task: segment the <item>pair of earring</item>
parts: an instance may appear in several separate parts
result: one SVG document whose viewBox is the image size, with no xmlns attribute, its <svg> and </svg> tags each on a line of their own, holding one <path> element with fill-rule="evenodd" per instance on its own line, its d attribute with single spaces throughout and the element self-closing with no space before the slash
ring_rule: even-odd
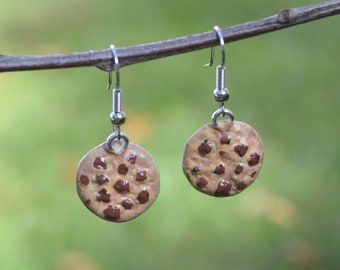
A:
<svg viewBox="0 0 340 270">
<path fill-rule="evenodd" d="M 116 86 L 113 90 L 113 110 L 110 116 L 113 127 L 113 132 L 105 142 L 93 149 L 83 157 L 79 164 L 76 177 L 77 192 L 81 200 L 88 209 L 96 215 L 108 221 L 119 222 L 129 221 L 143 213 L 153 204 L 157 197 L 160 189 L 159 172 L 155 163 L 151 156 L 146 150 L 139 146 L 129 142 L 127 135 L 121 131 L 120 126 L 125 123 L 125 115 L 121 108 L 122 89 L 120 88 L 119 63 L 115 48 L 112 44 L 110 47 L 114 58 L 114 68 L 116 75 Z M 205 125 L 194 134 L 188 141 L 185 148 L 182 165 L 184 174 L 194 188 L 206 194 L 218 197 L 231 196 L 237 194 L 254 182 L 261 168 L 263 160 L 263 144 L 257 132 L 250 126 L 242 122 L 234 121 L 233 113 L 223 106 L 229 97 L 229 92 L 225 87 L 225 59 L 224 40 L 220 28 L 216 25 L 214 29 L 220 41 L 222 52 L 222 63 L 216 68 L 216 88 L 214 92 L 215 99 L 221 106 L 212 114 L 212 123 Z M 209 66 L 213 64 L 214 47 L 212 48 Z M 229 120 L 217 121 L 219 116 L 228 116 Z M 112 72 L 109 72 L 109 89 L 112 82 Z"/>
</svg>

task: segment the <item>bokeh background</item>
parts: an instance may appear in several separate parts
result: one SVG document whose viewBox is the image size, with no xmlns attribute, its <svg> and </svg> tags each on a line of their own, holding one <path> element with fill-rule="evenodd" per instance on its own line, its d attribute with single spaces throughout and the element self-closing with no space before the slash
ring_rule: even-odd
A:
<svg viewBox="0 0 340 270">
<path fill-rule="evenodd" d="M 340 90 L 340 18 L 336 16 L 237 42 L 227 44 L 227 85 L 232 95 L 226 106 L 234 112 L 236 119 L 250 124 L 261 134 L 266 150 L 263 168 L 255 184 L 239 195 L 231 198 L 213 198 L 200 193 L 191 188 L 181 170 L 182 155 L 186 141 L 196 130 L 210 121 L 211 113 L 218 107 L 211 94 L 215 84 L 215 68 L 202 68 L 209 60 L 210 50 L 203 50 L 135 65 L 121 69 L 121 83 L 124 93 L 123 109 L 127 116 L 127 122 L 122 128 L 133 142 L 141 145 L 151 153 L 158 164 L 161 175 L 161 193 L 153 206 L 140 217 L 127 223 L 119 224 L 103 221 L 87 211 L 78 198 L 75 187 L 75 175 L 78 162 L 88 151 L 105 140 L 113 129 L 108 117 L 111 110 L 111 93 L 106 90 L 107 73 L 95 68 L 84 68 L 4 73 L 0 75 L 0 269 L 52 269 L 61 270 L 152 269 L 336 269 L 340 262 L 340 215 L 339 210 L 340 166 L 339 120 Z M 273 15 L 285 8 L 317 3 L 310 0 L 254 0 L 166 1 L 151 0 L 135 1 L 46 0 L 18 1 L 2 0 L 0 12 L 0 53 L 18 55 L 63 53 L 108 48 L 111 42 L 120 47 L 163 40 L 208 31 L 216 24 L 222 28 Z M 216 62 L 220 59 L 217 49 Z"/>
</svg>

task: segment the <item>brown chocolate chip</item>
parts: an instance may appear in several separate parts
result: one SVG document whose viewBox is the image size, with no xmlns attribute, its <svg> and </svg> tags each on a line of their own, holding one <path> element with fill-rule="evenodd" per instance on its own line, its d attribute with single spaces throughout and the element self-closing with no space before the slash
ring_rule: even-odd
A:
<svg viewBox="0 0 340 270">
<path fill-rule="evenodd" d="M 143 204 L 144 203 L 146 203 L 149 199 L 149 192 L 147 190 L 143 190 L 138 194 L 137 199 L 138 201 Z"/>
<path fill-rule="evenodd" d="M 213 173 L 219 175 L 221 175 L 225 173 L 225 168 L 221 163 L 220 165 L 216 167 Z"/>
<path fill-rule="evenodd" d="M 128 192 L 129 192 L 129 183 L 128 181 L 118 180 L 114 185 L 114 187 L 117 191 L 121 193 Z"/>
<path fill-rule="evenodd" d="M 248 146 L 243 144 L 241 144 L 236 146 L 235 145 L 234 151 L 241 157 L 243 157 L 246 153 L 248 149 Z"/>
<path fill-rule="evenodd" d="M 242 164 L 238 164 L 235 169 L 234 171 L 236 174 L 240 174 L 243 170 L 243 165 Z"/>
<path fill-rule="evenodd" d="M 222 136 L 222 138 L 220 139 L 220 143 L 223 144 L 229 144 L 231 140 L 230 136 L 226 135 Z"/>
<path fill-rule="evenodd" d="M 109 206 L 105 209 L 103 211 L 104 217 L 109 220 L 116 220 L 120 219 L 120 210 L 116 207 L 114 207 L 110 205 L 111 206 Z"/>
<path fill-rule="evenodd" d="M 97 192 L 97 195 L 96 200 L 98 201 L 107 202 L 105 203 L 110 202 L 111 198 L 111 195 L 107 192 L 108 191 L 105 188 L 101 189 L 101 190 Z"/>
<path fill-rule="evenodd" d="M 128 171 L 128 167 L 124 164 L 120 164 L 118 167 L 118 173 L 122 175 L 126 175 Z"/>
<path fill-rule="evenodd" d="M 104 175 L 97 175 L 96 178 L 96 182 L 100 185 L 101 185 L 109 181 L 109 178 Z"/>
<path fill-rule="evenodd" d="M 80 182 L 84 185 L 88 185 L 89 183 L 89 178 L 87 176 L 83 175 L 81 175 L 80 178 Z"/>
<path fill-rule="evenodd" d="M 133 202 L 129 199 L 124 199 L 122 202 L 122 206 L 126 209 L 131 209 L 133 206 Z"/>
<path fill-rule="evenodd" d="M 250 156 L 250 160 L 248 161 L 248 165 L 250 166 L 254 166 L 258 164 L 260 159 L 260 156 L 256 153 L 252 153 Z"/>
<path fill-rule="evenodd" d="M 93 166 L 98 169 L 102 169 L 106 170 L 107 168 L 107 164 L 104 158 L 96 157 L 93 163 Z"/>
<path fill-rule="evenodd" d="M 237 186 L 238 191 L 239 190 L 242 190 L 246 188 L 247 186 L 247 184 L 245 182 L 241 181 L 240 181 Z"/>
<path fill-rule="evenodd" d="M 222 156 L 223 156 L 227 153 L 224 151 L 219 151 L 219 155 Z"/>
<path fill-rule="evenodd" d="M 201 144 L 198 148 L 199 155 L 203 157 L 211 152 L 212 149 L 210 145 L 209 147 L 208 140 L 206 140 L 208 139 L 204 140 L 203 144 L 202 142 Z"/>
<path fill-rule="evenodd" d="M 135 154 L 130 154 L 127 159 L 127 161 L 131 164 L 135 164 L 137 157 Z"/>
<path fill-rule="evenodd" d="M 138 171 L 136 175 L 136 180 L 139 181 L 143 181 L 147 179 L 147 171 Z"/>
<path fill-rule="evenodd" d="M 196 185 L 197 185 L 198 188 L 202 188 L 206 186 L 207 186 L 208 182 L 204 177 L 200 177 L 197 181 Z"/>
<path fill-rule="evenodd" d="M 196 167 L 193 167 L 192 171 L 191 171 L 193 175 L 196 175 L 200 173 L 200 168 L 198 166 L 194 166 Z"/>
<path fill-rule="evenodd" d="M 222 197 L 229 196 L 229 191 L 230 191 L 232 186 L 231 183 L 225 180 L 221 180 L 219 183 L 217 188 L 215 192 L 215 196 L 218 197 Z"/>
<path fill-rule="evenodd" d="M 91 199 L 87 199 L 85 202 L 86 205 L 89 205 L 91 203 Z"/>
<path fill-rule="evenodd" d="M 254 176 L 255 178 L 255 176 L 257 172 L 257 171 L 254 172 L 249 175 L 253 178 Z"/>
</svg>

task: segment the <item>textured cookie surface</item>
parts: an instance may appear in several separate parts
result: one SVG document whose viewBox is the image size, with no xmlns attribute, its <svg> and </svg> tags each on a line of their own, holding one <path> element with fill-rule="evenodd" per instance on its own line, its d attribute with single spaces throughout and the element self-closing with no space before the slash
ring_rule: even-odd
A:
<svg viewBox="0 0 340 270">
<path fill-rule="evenodd" d="M 257 133 L 252 127 L 245 123 L 237 121 L 219 121 L 216 127 L 210 124 L 204 126 L 193 135 L 188 141 L 185 150 L 182 164 L 184 173 L 193 187 L 202 192 L 212 196 L 221 197 L 231 196 L 239 193 L 254 182 L 262 166 L 264 153 L 261 139 Z"/>
<path fill-rule="evenodd" d="M 91 150 L 80 162 L 77 173 L 76 178 L 77 191 L 80 198 L 86 207 L 96 215 L 108 221 L 121 222 L 130 220 L 138 216 L 148 209 L 153 203 L 158 195 L 160 186 L 159 181 L 159 173 L 155 163 L 149 153 L 140 146 L 130 143 L 125 151 L 119 154 L 110 153 L 105 150 L 105 143 Z"/>
</svg>

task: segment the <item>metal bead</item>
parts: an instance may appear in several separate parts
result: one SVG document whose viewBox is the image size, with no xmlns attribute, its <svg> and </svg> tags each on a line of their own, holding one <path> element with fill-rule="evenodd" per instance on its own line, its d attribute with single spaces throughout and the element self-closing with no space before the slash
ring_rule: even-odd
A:
<svg viewBox="0 0 340 270">
<path fill-rule="evenodd" d="M 125 123 L 126 119 L 124 112 L 111 112 L 110 117 L 110 119 L 113 125 L 117 126 L 121 125 Z"/>
<path fill-rule="evenodd" d="M 228 89 L 224 88 L 225 89 L 215 89 L 213 93 L 216 101 L 219 102 L 224 102 L 228 100 L 229 98 L 229 93 Z"/>
</svg>

